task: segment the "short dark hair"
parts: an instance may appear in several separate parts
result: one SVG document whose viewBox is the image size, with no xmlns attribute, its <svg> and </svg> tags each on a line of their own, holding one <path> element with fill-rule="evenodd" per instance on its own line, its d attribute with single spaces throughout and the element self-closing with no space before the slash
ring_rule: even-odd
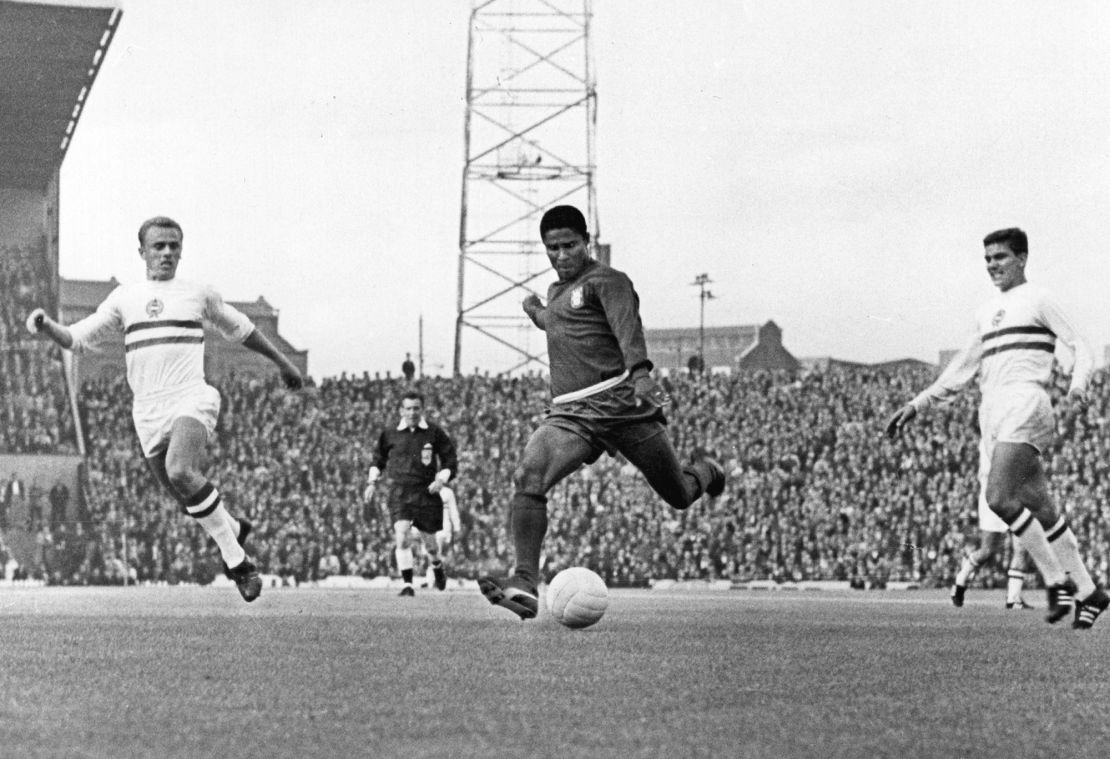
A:
<svg viewBox="0 0 1110 759">
<path fill-rule="evenodd" d="M 555 229 L 570 229 L 580 234 L 584 239 L 588 240 L 589 236 L 587 224 L 585 217 L 576 207 L 568 205 L 560 205 L 549 209 L 542 217 L 540 223 L 540 232 L 541 238 L 549 231 Z"/>
<path fill-rule="evenodd" d="M 989 234 L 984 238 L 983 243 L 984 247 L 998 243 L 1005 243 L 1013 253 L 1017 254 L 1022 253 L 1028 254 L 1028 241 L 1026 233 L 1019 228 L 1007 228 L 995 231 Z"/>
<path fill-rule="evenodd" d="M 421 392 L 414 390 L 408 390 L 403 395 L 401 400 L 415 400 L 419 401 L 422 407 L 425 405 L 425 400 L 423 395 Z"/>
<path fill-rule="evenodd" d="M 174 220 L 165 216 L 157 216 L 146 220 L 141 224 L 138 234 L 138 238 L 141 245 L 145 244 L 145 233 L 152 227 L 160 227 L 176 229 L 183 239 L 183 231 L 180 225 Z"/>
</svg>

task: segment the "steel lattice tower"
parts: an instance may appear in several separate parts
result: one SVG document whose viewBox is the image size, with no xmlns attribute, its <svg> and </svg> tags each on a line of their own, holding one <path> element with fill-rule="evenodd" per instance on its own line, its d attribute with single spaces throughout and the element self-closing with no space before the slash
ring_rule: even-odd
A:
<svg viewBox="0 0 1110 759">
<path fill-rule="evenodd" d="M 486 347 L 507 358 L 505 371 L 546 366 L 543 344 L 542 334 L 534 331 L 519 305 L 530 290 L 544 297 L 546 285 L 536 280 L 553 274 L 537 232 L 540 217 L 545 209 L 564 202 L 578 206 L 586 214 L 596 252 L 607 258 L 606 246 L 598 246 L 594 151 L 597 103 L 590 38 L 591 0 L 474 0 L 470 21 L 467 68 L 464 165 L 461 201 L 454 373 L 461 374 L 463 338 L 468 329 L 487 338 Z"/>
</svg>

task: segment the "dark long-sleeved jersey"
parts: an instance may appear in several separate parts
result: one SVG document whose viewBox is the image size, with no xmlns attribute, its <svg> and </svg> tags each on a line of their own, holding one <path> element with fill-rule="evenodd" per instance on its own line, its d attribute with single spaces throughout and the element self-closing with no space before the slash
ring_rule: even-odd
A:
<svg viewBox="0 0 1110 759">
<path fill-rule="evenodd" d="M 379 437 L 372 463 L 379 471 L 385 471 L 388 462 L 388 474 L 396 485 L 408 485 L 424 487 L 430 485 L 438 473 L 445 470 L 450 473 L 448 481 L 456 476 L 458 467 L 456 448 L 452 440 L 442 428 L 430 422 L 423 422 L 415 428 L 402 427 L 386 429 Z"/>
<path fill-rule="evenodd" d="M 650 368 L 639 310 L 639 298 L 628 275 L 592 260 L 574 280 L 550 284 L 544 320 L 550 366 L 552 396 L 556 398 L 587 389 L 641 366 Z"/>
</svg>

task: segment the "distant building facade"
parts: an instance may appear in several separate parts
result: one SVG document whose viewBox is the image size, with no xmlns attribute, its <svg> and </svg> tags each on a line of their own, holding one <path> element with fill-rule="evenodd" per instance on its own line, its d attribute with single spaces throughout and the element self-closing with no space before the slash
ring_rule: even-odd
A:
<svg viewBox="0 0 1110 759">
<path fill-rule="evenodd" d="M 819 357 L 804 357 L 799 359 L 804 371 L 823 371 L 833 368 L 852 368 L 885 370 L 890 371 L 902 369 L 925 369 L 936 372 L 937 366 L 926 361 L 913 358 L 896 359 L 872 363 L 849 361 L 828 356 Z"/>
<path fill-rule="evenodd" d="M 239 375 L 275 375 L 276 369 L 270 360 L 238 344 L 228 342 L 217 332 L 205 326 L 205 373 L 210 380 L 218 381 L 231 373 Z M 60 285 L 60 309 L 63 322 L 69 324 L 90 315 L 119 283 L 114 277 L 108 281 L 74 280 L 62 279 Z M 265 336 L 307 377 L 308 350 L 296 350 L 280 334 L 278 328 L 279 312 L 261 296 L 254 302 L 227 302 L 246 315 Z M 74 357 L 74 369 L 77 381 L 117 376 L 124 372 L 124 342 L 122 334 L 94 350 Z"/>
<path fill-rule="evenodd" d="M 708 371 L 780 370 L 797 371 L 800 367 L 799 361 L 782 345 L 782 330 L 771 320 L 762 325 L 748 325 L 704 328 L 704 368 Z M 645 329 L 645 337 L 649 356 L 657 368 L 666 371 L 686 371 L 699 354 L 702 332 L 698 327 L 685 328 Z"/>
</svg>

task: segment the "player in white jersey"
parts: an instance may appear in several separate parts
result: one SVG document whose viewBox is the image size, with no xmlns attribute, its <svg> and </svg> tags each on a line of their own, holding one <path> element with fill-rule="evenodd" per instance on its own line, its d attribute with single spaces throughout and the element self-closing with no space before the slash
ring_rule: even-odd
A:
<svg viewBox="0 0 1110 759">
<path fill-rule="evenodd" d="M 227 573 L 248 603 L 259 597 L 262 585 L 259 572 L 242 547 L 252 527 L 247 520 L 233 518 L 222 505 L 218 489 L 200 472 L 205 446 L 215 428 L 220 406 L 219 392 L 204 381 L 204 322 L 213 325 L 223 336 L 271 359 L 277 366 L 286 385 L 294 390 L 304 386 L 300 371 L 240 312 L 226 304 L 212 288 L 175 278 L 182 251 L 183 232 L 178 223 L 164 216 L 146 220 L 139 229 L 140 252 L 146 267 L 146 280 L 114 289 L 93 314 L 67 327 L 37 308 L 27 317 L 27 328 L 34 333 L 43 333 L 63 348 L 79 352 L 91 348 L 108 336 L 124 332 L 127 380 L 134 394 L 133 419 L 146 462 L 159 483 L 180 503 L 185 514 L 197 520 L 218 545 Z"/>
<path fill-rule="evenodd" d="M 451 488 L 443 487 L 439 492 L 443 505 L 443 527 L 434 534 L 435 541 L 438 549 L 437 558 L 446 564 L 450 556 L 450 551 L 454 538 L 462 527 L 457 502 L 457 498 Z M 425 586 L 434 587 L 439 590 L 445 590 L 445 583 L 437 583 L 431 555 L 425 551 L 425 556 L 427 561 Z"/>
<path fill-rule="evenodd" d="M 983 240 L 988 274 L 1000 292 L 976 313 L 976 332 L 936 381 L 890 417 L 886 430 L 892 437 L 920 412 L 935 403 L 949 400 L 978 373 L 982 397 L 980 407 L 980 471 L 988 507 L 1001 519 L 1029 553 L 1044 578 L 1048 594 L 1047 622 L 1057 622 L 1075 606 L 1074 628 L 1087 629 L 1110 604 L 1110 596 L 1095 585 L 1080 556 L 1077 541 L 1063 515 L 1058 513 L 1049 495 L 1040 454 L 1051 441 L 1056 424 L 1048 392 L 1057 341 L 1063 343 L 1075 356 L 1067 402 L 1081 406 L 1086 403 L 1086 385 L 1094 362 L 1089 347 L 1050 294 L 1026 281 L 1027 237 L 1021 229 L 1011 228 L 991 233 Z"/>
</svg>

